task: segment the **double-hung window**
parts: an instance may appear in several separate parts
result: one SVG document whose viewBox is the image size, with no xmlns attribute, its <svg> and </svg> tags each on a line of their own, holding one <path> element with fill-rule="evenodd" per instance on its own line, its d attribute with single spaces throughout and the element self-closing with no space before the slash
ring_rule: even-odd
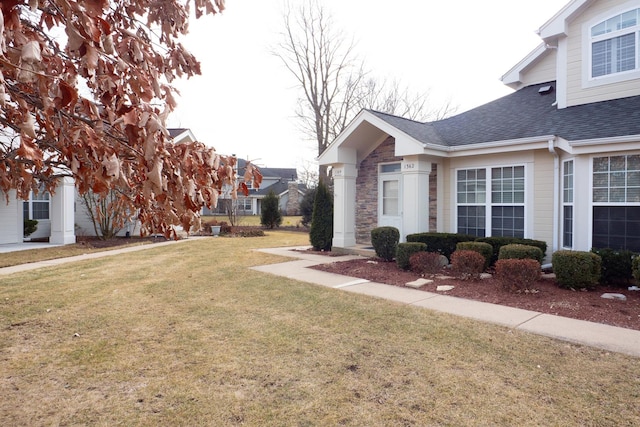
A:
<svg viewBox="0 0 640 427">
<path fill-rule="evenodd" d="M 639 59 L 640 53 L 639 47 L 640 27 L 640 7 L 620 14 L 600 22 L 590 28 L 591 64 L 590 78 L 596 78 L 640 69 Z"/>
<path fill-rule="evenodd" d="M 24 219 L 45 220 L 50 219 L 50 196 L 48 192 L 44 191 L 40 191 L 37 195 L 32 192 L 30 195 L 29 200 L 25 200 L 23 204 L 23 213 Z"/>
<path fill-rule="evenodd" d="M 593 203 L 592 245 L 596 248 L 627 249 L 636 252 L 640 251 L 640 154 L 604 157 L 597 157 L 593 159 L 592 193 Z"/>
<path fill-rule="evenodd" d="M 483 237 L 488 235 L 493 236 L 524 237 L 525 231 L 525 166 L 508 166 L 503 167 L 457 170 L 457 233 L 468 234 Z M 486 231 L 490 229 L 490 235 Z"/>
</svg>

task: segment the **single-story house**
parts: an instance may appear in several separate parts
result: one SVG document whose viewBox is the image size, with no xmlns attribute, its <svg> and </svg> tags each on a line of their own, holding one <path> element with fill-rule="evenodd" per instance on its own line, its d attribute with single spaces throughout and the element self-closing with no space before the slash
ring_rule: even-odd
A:
<svg viewBox="0 0 640 427">
<path fill-rule="evenodd" d="M 70 244 L 76 242 L 76 236 L 94 236 L 95 232 L 90 219 L 75 188 L 74 181 L 71 177 L 61 178 L 54 194 L 42 192 L 37 195 L 32 193 L 27 201 L 17 199 L 15 191 L 11 191 L 8 197 L 8 204 L 4 194 L 0 193 L 3 200 L 0 204 L 0 244 L 13 244 L 23 242 L 23 219 L 37 219 L 39 228 L 28 238 L 33 239 L 43 239 L 55 244 Z M 191 129 L 168 129 L 171 137 L 176 144 L 185 141 L 197 141 Z M 134 216 L 119 233 L 123 236 L 128 232 L 132 235 L 139 235 L 140 227 Z"/>
<path fill-rule="evenodd" d="M 428 231 L 462 233 L 480 236 L 514 236 L 547 241 L 547 257 L 557 249 L 588 250 L 594 247 L 640 251 L 640 0 L 572 0 L 538 30 L 542 43 L 502 77 L 502 82 L 515 90 L 509 95 L 446 119 L 424 123 L 369 110 L 362 110 L 319 157 L 320 164 L 331 166 L 334 182 L 334 247 L 347 248 L 360 244 L 370 244 L 370 231 L 377 226 L 396 226 L 403 241 L 408 234 Z"/>
</svg>

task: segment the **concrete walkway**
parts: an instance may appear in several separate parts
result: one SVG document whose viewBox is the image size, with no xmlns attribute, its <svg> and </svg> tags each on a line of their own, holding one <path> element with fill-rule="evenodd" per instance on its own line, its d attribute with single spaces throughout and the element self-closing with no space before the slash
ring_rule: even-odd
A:
<svg viewBox="0 0 640 427">
<path fill-rule="evenodd" d="M 311 266 L 331 262 L 344 261 L 360 257 L 351 256 L 330 257 L 305 253 L 297 249 L 307 248 L 284 248 L 262 249 L 261 252 L 288 257 L 297 259 L 287 262 L 253 267 L 254 270 L 315 284 L 385 299 L 392 300 L 397 302 L 488 322 L 561 340 L 640 357 L 640 331 L 606 325 L 499 305 L 454 297 L 429 292 L 377 283 L 351 277 L 307 268 Z"/>
<path fill-rule="evenodd" d="M 76 261 L 99 258 L 154 248 L 184 242 L 196 240 L 201 237 L 190 237 L 189 239 L 177 240 L 169 240 L 156 243 L 152 243 L 122 248 L 89 253 L 70 257 L 54 259 L 25 264 L 21 264 L 9 267 L 0 268 L 0 276 L 7 275 L 19 272 L 33 270 L 45 267 L 54 266 Z M 42 247 L 52 247 L 50 245 Z"/>
<path fill-rule="evenodd" d="M 310 254 L 296 249 L 307 249 L 307 247 L 261 249 L 262 252 L 296 259 L 291 261 L 254 267 L 251 269 L 305 282 L 390 300 L 406 304 L 475 319 L 575 343 L 640 357 L 640 331 L 611 326 L 498 305 L 453 297 L 407 288 L 397 287 L 342 275 L 315 270 L 307 267 L 329 262 L 344 261 L 360 257 L 356 255 L 349 255 L 334 257 Z M 105 251 L 64 258 L 0 268 L 0 276 L 78 261 L 116 255 L 197 240 L 198 236 L 183 240 L 162 242 Z"/>
</svg>

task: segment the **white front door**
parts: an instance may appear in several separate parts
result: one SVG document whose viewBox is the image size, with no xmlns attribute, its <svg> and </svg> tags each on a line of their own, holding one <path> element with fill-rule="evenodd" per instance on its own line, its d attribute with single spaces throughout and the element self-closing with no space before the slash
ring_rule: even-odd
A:
<svg viewBox="0 0 640 427">
<path fill-rule="evenodd" d="M 402 236 L 402 176 L 399 174 L 380 173 L 379 178 L 379 182 L 378 221 L 378 226 L 391 226 L 397 228 Z"/>
</svg>

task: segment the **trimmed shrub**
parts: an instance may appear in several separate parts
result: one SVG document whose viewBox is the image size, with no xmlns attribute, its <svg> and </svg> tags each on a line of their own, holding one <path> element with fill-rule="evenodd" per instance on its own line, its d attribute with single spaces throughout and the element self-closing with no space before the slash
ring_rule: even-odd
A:
<svg viewBox="0 0 640 427">
<path fill-rule="evenodd" d="M 413 254 L 409 257 L 410 270 L 418 274 L 437 273 L 444 267 L 441 261 L 443 255 L 436 252 L 428 252 L 422 251 Z"/>
<path fill-rule="evenodd" d="M 397 244 L 396 257 L 396 263 L 398 267 L 403 270 L 407 270 L 411 267 L 410 262 L 411 256 L 417 253 L 422 251 L 426 251 L 427 247 L 426 244 L 418 242 L 408 242 L 406 243 L 401 243 Z"/>
<path fill-rule="evenodd" d="M 385 226 L 386 227 L 380 227 L 374 228 L 371 232 L 371 241 L 377 256 L 382 259 L 389 262 L 393 260 L 396 254 L 399 240 L 399 232 L 398 228 Z"/>
<path fill-rule="evenodd" d="M 557 282 L 560 287 L 571 289 L 593 289 L 598 283 L 601 273 L 601 257 L 591 252 L 561 250 L 553 253 L 552 258 L 552 266 Z"/>
<path fill-rule="evenodd" d="M 322 180 L 316 188 L 316 194 L 315 198 L 310 231 L 310 242 L 314 250 L 319 251 L 330 251 L 332 246 L 333 228 L 333 198 L 329 189 Z"/>
<path fill-rule="evenodd" d="M 279 197 L 271 190 L 262 200 L 261 214 L 261 218 L 260 222 L 262 226 L 272 229 L 279 226 L 282 222 L 282 215 L 279 208 Z"/>
<path fill-rule="evenodd" d="M 495 265 L 495 273 L 498 280 L 505 289 L 519 292 L 532 289 L 536 282 L 540 279 L 541 271 L 541 265 L 537 260 L 528 258 L 524 259 L 509 258 L 498 260 Z"/>
<path fill-rule="evenodd" d="M 470 241 L 468 242 L 459 242 L 456 246 L 456 250 L 471 250 L 480 253 L 485 259 L 484 271 L 490 266 L 490 265 L 493 254 L 493 248 L 490 244 L 483 242 Z"/>
<path fill-rule="evenodd" d="M 640 285 L 640 255 L 638 255 L 633 258 L 632 263 L 632 274 L 635 280 L 637 285 Z"/>
<path fill-rule="evenodd" d="M 476 239 L 476 237 L 467 235 L 451 233 L 437 233 L 419 233 L 411 234 L 406 237 L 407 242 L 421 242 L 426 244 L 428 252 L 437 252 L 449 258 L 450 258 L 452 253 L 456 250 L 456 245 L 460 242 L 472 241 Z"/>
<path fill-rule="evenodd" d="M 600 283 L 605 284 L 613 284 L 626 285 L 633 280 L 632 269 L 632 260 L 635 254 L 634 252 L 626 250 L 615 250 L 608 248 L 600 249 L 594 248 L 590 251 L 601 257 L 602 261 L 602 267 Z"/>
<path fill-rule="evenodd" d="M 537 240 L 520 238 L 512 237 L 482 237 L 480 238 L 476 238 L 475 241 L 488 243 L 492 245 L 493 249 L 493 255 L 491 263 L 493 265 L 499 258 L 499 252 L 501 247 L 510 244 L 520 244 L 539 247 L 543 254 L 542 260 L 546 256 L 547 246 L 546 242 Z"/>
<path fill-rule="evenodd" d="M 36 231 L 38 226 L 38 221 L 33 219 L 24 219 L 23 224 L 23 237 L 27 237 Z"/>
<path fill-rule="evenodd" d="M 498 260 L 507 259 L 532 259 L 536 261 L 541 264 L 543 259 L 543 253 L 538 247 L 534 246 L 519 244 L 510 244 L 500 247 L 499 253 Z"/>
<path fill-rule="evenodd" d="M 484 270 L 485 259 L 479 252 L 468 250 L 459 250 L 452 253 L 451 258 L 451 263 L 453 271 L 461 275 L 463 279 L 477 279 Z"/>
</svg>

